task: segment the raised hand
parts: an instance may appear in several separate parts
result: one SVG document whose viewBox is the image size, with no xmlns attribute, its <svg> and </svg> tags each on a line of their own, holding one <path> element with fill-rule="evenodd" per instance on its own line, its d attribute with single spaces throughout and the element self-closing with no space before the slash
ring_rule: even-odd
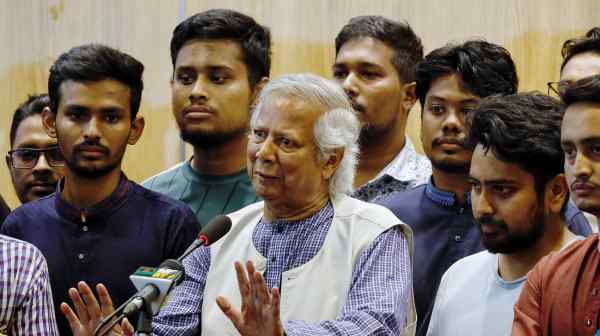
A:
<svg viewBox="0 0 600 336">
<path fill-rule="evenodd" d="M 102 319 L 112 313 L 114 309 L 112 301 L 107 289 L 104 285 L 99 284 L 95 287 L 100 301 L 100 305 L 89 286 L 84 282 L 78 282 L 78 290 L 74 288 L 69 289 L 68 293 L 75 308 L 75 312 L 67 303 L 61 303 L 60 309 L 68 321 L 74 336 L 92 336 L 95 329 Z M 133 335 L 134 331 L 130 323 L 125 319 L 120 326 L 115 326 L 109 335 L 124 335 L 126 336 Z"/>
<path fill-rule="evenodd" d="M 277 288 L 269 290 L 263 277 L 260 273 L 256 271 L 252 262 L 248 261 L 246 265 L 246 271 L 240 262 L 236 262 L 235 266 L 241 298 L 241 312 L 237 310 L 223 297 L 219 296 L 216 301 L 222 311 L 231 321 L 235 327 L 242 336 L 280 336 L 285 334 L 282 323 L 280 319 L 280 294 Z"/>
</svg>

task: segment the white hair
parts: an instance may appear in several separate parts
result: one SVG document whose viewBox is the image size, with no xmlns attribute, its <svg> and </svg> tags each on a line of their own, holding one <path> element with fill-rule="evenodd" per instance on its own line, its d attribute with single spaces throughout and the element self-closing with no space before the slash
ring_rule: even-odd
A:
<svg viewBox="0 0 600 336">
<path fill-rule="evenodd" d="M 317 160 L 327 160 L 338 149 L 343 149 L 343 157 L 337 169 L 329 180 L 329 195 L 348 194 L 352 192 L 359 151 L 358 140 L 361 126 L 358 118 L 347 96 L 341 87 L 334 82 L 312 74 L 290 74 L 282 76 L 267 83 L 261 92 L 257 103 L 253 111 L 251 119 L 251 126 L 254 127 L 261 110 L 266 101 L 272 97 L 293 97 L 310 103 L 323 108 L 324 112 L 316 121 L 314 127 L 314 141 L 319 150 Z"/>
</svg>

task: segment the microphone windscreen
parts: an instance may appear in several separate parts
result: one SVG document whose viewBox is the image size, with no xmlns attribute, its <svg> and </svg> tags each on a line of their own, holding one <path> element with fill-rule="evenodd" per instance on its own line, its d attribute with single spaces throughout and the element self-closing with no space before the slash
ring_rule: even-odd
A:
<svg viewBox="0 0 600 336">
<path fill-rule="evenodd" d="M 205 245 L 209 245 L 215 242 L 221 238 L 228 233 L 231 228 L 232 223 L 231 219 L 227 216 L 223 215 L 219 215 L 214 218 L 203 228 L 199 234 L 199 236 L 203 236 L 206 237 L 207 242 Z"/>
</svg>

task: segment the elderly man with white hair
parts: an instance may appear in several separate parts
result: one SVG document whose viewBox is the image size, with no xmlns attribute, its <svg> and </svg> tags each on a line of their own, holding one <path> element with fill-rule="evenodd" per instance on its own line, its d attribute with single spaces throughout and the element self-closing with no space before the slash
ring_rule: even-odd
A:
<svg viewBox="0 0 600 336">
<path fill-rule="evenodd" d="M 388 210 L 381 206 L 360 201 L 347 196 L 352 189 L 358 152 L 357 140 L 360 132 L 360 124 L 343 90 L 333 82 L 314 75 L 300 74 L 284 76 L 270 82 L 263 88 L 251 120 L 247 157 L 247 166 L 255 191 L 264 201 L 246 207 L 230 215 L 233 223 L 231 231 L 222 239 L 209 247 L 200 248 L 184 260 L 186 276 L 152 324 L 154 335 L 192 335 L 199 331 L 204 335 L 394 335 L 413 334 L 415 320 L 411 276 L 411 233 L 403 223 Z M 87 286 L 80 286 L 82 298 L 74 294 L 74 303 L 82 321 L 69 309 L 65 311 L 76 335 L 85 335 L 86 326 L 95 326 L 94 316 L 105 315 L 111 310 L 105 288 L 99 288 L 101 309 Z M 127 325 L 125 334 L 133 331 Z"/>
</svg>

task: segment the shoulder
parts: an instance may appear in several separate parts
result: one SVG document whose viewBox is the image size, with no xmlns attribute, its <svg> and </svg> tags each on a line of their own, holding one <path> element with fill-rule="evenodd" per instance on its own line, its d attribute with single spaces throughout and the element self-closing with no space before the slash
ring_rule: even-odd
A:
<svg viewBox="0 0 600 336">
<path fill-rule="evenodd" d="M 487 251 L 482 251 L 475 254 L 460 259 L 450 266 L 446 272 L 444 276 L 448 282 L 453 279 L 457 276 L 464 277 L 474 276 L 475 277 L 481 277 L 482 271 L 486 269 L 495 262 L 496 255 L 492 254 Z"/>
<path fill-rule="evenodd" d="M 28 221 L 35 218 L 35 221 L 43 221 L 47 217 L 51 215 L 54 210 L 55 204 L 55 194 L 53 194 L 25 204 L 24 204 L 14 209 L 6 218 L 3 226 L 8 224 L 12 224 L 19 223 L 23 221 Z"/>
<path fill-rule="evenodd" d="M 155 175 L 148 178 L 142 182 L 142 185 L 147 188 L 154 190 L 159 190 L 168 187 L 168 186 L 176 176 L 181 174 L 181 170 L 185 168 L 187 161 L 184 161 L 173 166 Z"/>
<path fill-rule="evenodd" d="M 384 198 L 377 203 L 389 209 L 395 213 L 398 211 L 403 211 L 406 209 L 413 209 L 418 206 L 422 197 L 425 193 L 426 188 L 426 184 L 421 184 L 401 192 L 396 193 Z"/>
<path fill-rule="evenodd" d="M 0 255 L 3 259 L 8 258 L 12 259 L 19 258 L 19 259 L 23 258 L 33 263 L 28 264 L 32 267 L 36 267 L 39 262 L 45 262 L 45 258 L 38 248 L 31 244 L 27 242 L 0 234 L 0 246 L 2 247 L 0 250 Z M 0 263 L 2 263 L 1 259 Z"/>
<path fill-rule="evenodd" d="M 345 195 L 342 195 L 332 198 L 335 211 L 335 217 L 339 218 L 348 217 L 353 217 L 376 223 L 384 221 L 388 222 L 390 221 L 394 223 L 401 223 L 401 221 L 387 208 L 379 204 L 369 203 Z"/>
<path fill-rule="evenodd" d="M 132 181 L 130 181 L 131 191 L 133 197 L 136 198 L 135 202 L 141 202 L 146 203 L 145 208 L 151 211 L 182 214 L 181 213 L 193 215 L 193 214 L 189 206 L 185 203 L 153 190 L 151 190 Z"/>
</svg>

